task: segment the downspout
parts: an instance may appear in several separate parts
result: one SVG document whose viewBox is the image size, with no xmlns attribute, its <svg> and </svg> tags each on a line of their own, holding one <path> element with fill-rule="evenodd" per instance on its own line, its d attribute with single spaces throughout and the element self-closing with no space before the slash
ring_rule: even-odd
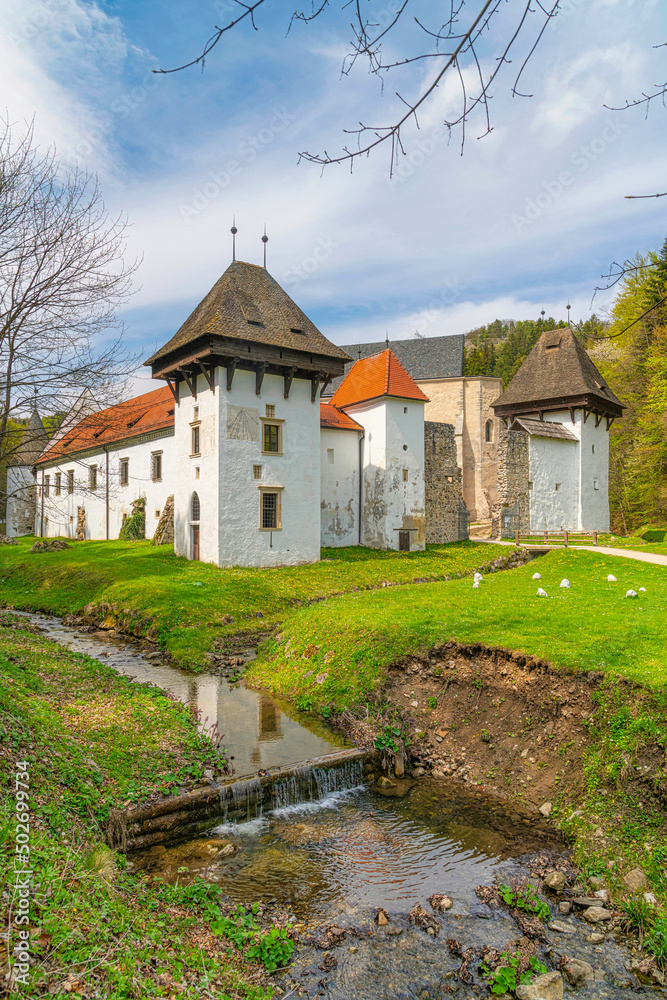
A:
<svg viewBox="0 0 667 1000">
<path fill-rule="evenodd" d="M 44 471 L 42 468 L 41 479 L 41 501 L 40 524 L 40 537 L 44 537 Z"/>
<path fill-rule="evenodd" d="M 109 458 L 108 447 L 104 446 L 105 458 L 105 503 L 106 507 L 105 516 L 106 540 L 109 540 Z"/>
<path fill-rule="evenodd" d="M 363 452 L 365 432 L 362 432 L 359 441 L 359 487 L 358 510 L 358 544 L 363 545 L 362 520 L 363 498 Z"/>
</svg>

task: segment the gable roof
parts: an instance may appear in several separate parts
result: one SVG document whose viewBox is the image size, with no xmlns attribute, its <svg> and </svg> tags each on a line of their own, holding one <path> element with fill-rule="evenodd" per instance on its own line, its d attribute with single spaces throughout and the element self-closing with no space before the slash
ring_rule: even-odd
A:
<svg viewBox="0 0 667 1000">
<path fill-rule="evenodd" d="M 49 438 L 36 408 L 33 408 L 31 415 L 26 425 L 17 448 L 8 460 L 8 466 L 27 466 L 32 467 L 37 461 L 42 452 L 49 442 Z"/>
<path fill-rule="evenodd" d="M 325 428 L 359 431 L 365 430 L 362 426 L 345 413 L 330 403 L 321 401 L 320 406 L 320 427 Z"/>
<path fill-rule="evenodd" d="M 346 361 L 351 360 L 344 350 L 331 343 L 315 326 L 265 268 L 236 260 L 227 269 L 171 339 L 144 363 L 150 365 L 206 335 L 215 335 L 318 354 Z"/>
<path fill-rule="evenodd" d="M 400 340 L 391 342 L 390 348 L 409 374 L 414 380 L 459 377 L 463 374 L 465 335 L 451 335 Z M 367 358 L 378 354 L 384 346 L 382 342 L 345 345 L 352 357 Z M 344 375 L 332 381 L 327 393 L 333 395 L 343 381 Z M 350 369 L 351 365 L 346 365 L 346 374 Z"/>
<path fill-rule="evenodd" d="M 166 386 L 86 416 L 63 437 L 41 455 L 38 464 L 50 464 L 77 453 L 95 448 L 100 450 L 106 445 L 139 436 L 149 432 L 174 427 L 174 400 L 170 389 Z"/>
<path fill-rule="evenodd" d="M 539 408 L 540 403 L 554 403 L 560 401 L 562 405 L 568 405 L 568 400 L 589 398 L 589 403 L 606 412 L 620 415 L 624 406 L 615 395 L 569 327 L 543 333 L 503 393 L 492 405 L 499 414 Z"/>
<path fill-rule="evenodd" d="M 518 429 L 526 431 L 530 436 L 559 439 L 576 442 L 580 439 L 560 422 L 550 421 L 543 421 L 521 417 L 514 419 L 510 428 L 512 430 Z"/>
<path fill-rule="evenodd" d="M 339 409 L 385 396 L 428 402 L 428 398 L 417 385 L 391 350 L 388 349 L 370 358 L 357 360 L 329 402 Z"/>
</svg>

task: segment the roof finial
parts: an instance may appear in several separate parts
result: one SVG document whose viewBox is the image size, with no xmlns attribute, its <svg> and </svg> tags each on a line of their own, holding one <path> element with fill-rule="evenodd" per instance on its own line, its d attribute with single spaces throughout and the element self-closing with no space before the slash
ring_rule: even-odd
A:
<svg viewBox="0 0 667 1000">
<path fill-rule="evenodd" d="M 388 330 L 386 330 L 386 339 L 385 337 L 386 349 L 390 348 L 389 347 L 389 343 Z"/>
<path fill-rule="evenodd" d="M 362 354 L 361 344 L 359 344 L 358 347 L 358 359 L 361 360 Z"/>
<path fill-rule="evenodd" d="M 264 269 L 266 269 L 267 263 L 267 244 L 269 239 L 266 233 L 266 224 L 264 224 L 264 233 L 262 237 L 263 247 L 263 263 Z"/>
<path fill-rule="evenodd" d="M 568 327 L 572 326 L 571 325 L 570 320 L 570 314 L 571 306 L 569 302 L 568 303 L 566 307 L 568 315 Z"/>
<path fill-rule="evenodd" d="M 544 321 L 545 311 L 546 310 L 542 309 L 540 314 L 541 316 L 541 333 L 545 332 L 544 331 Z"/>
<path fill-rule="evenodd" d="M 238 230 L 235 224 L 235 214 L 233 217 L 233 224 L 230 231 L 231 231 L 233 238 L 233 262 L 237 261 L 236 260 L 236 235 Z"/>
</svg>

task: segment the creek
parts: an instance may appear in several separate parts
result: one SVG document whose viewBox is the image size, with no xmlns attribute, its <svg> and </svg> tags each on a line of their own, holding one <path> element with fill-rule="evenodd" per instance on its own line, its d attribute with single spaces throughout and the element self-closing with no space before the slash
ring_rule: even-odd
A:
<svg viewBox="0 0 667 1000">
<path fill-rule="evenodd" d="M 132 854 L 132 862 L 147 873 L 183 883 L 199 876 L 219 884 L 234 902 L 262 901 L 289 915 L 301 938 L 292 967 L 276 979 L 287 994 L 342 1000 L 396 1000 L 489 995 L 481 981 L 460 982 L 461 951 L 491 946 L 501 950 L 522 934 L 506 908 L 493 909 L 479 901 L 474 889 L 481 884 L 525 878 L 555 861 L 567 867 L 566 851 L 554 832 L 517 808 L 451 780 L 404 780 L 382 790 L 368 781 L 362 760 L 350 761 L 334 772 L 304 762 L 340 752 L 346 742 L 287 704 L 211 674 L 191 674 L 152 658 L 119 636 L 67 627 L 58 618 L 24 613 L 50 639 L 106 663 L 120 673 L 166 690 L 199 713 L 203 729 L 215 724 L 242 780 L 230 793 L 237 821 L 225 822 L 225 806 L 207 831 L 178 844 L 156 846 Z M 596 981 L 577 994 L 598 998 L 627 997 L 631 981 L 626 972 L 627 951 L 610 935 L 602 945 L 585 941 L 590 928 L 571 916 L 571 934 L 548 934 L 539 951 L 549 968 L 556 968 L 562 954 L 583 959 L 595 967 Z M 428 898 L 435 893 L 447 894 L 454 904 L 448 912 L 436 915 L 443 931 L 433 938 L 409 922 L 409 913 L 418 902 L 430 913 Z M 291 776 L 267 800 L 257 799 L 258 770 L 291 766 Z M 383 929 L 374 921 L 378 906 L 387 910 L 391 921 Z M 553 920 L 558 917 L 557 900 L 549 898 Z M 341 933 L 334 939 L 323 930 L 334 925 Z"/>
</svg>

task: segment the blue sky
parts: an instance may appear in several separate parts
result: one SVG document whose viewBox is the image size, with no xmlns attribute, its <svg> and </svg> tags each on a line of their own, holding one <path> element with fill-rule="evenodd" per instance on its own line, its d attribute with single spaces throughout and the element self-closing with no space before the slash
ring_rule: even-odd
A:
<svg viewBox="0 0 667 1000">
<path fill-rule="evenodd" d="M 656 0 L 563 0 L 563 13 L 550 25 L 522 81 L 532 99 L 511 98 L 509 74 L 498 84 L 492 104 L 493 132 L 480 140 L 481 121 L 472 122 L 462 157 L 458 137 L 443 143 L 439 126 L 457 102 L 453 86 L 442 86 L 404 137 L 407 156 L 398 175 L 389 178 L 389 149 L 380 148 L 367 162 L 324 170 L 297 160 L 299 151 L 341 150 L 344 130 L 362 120 L 380 124 L 391 121 L 398 107 L 395 89 L 408 96 L 422 92 L 432 70 L 419 63 L 381 90 L 363 66 L 341 80 L 340 67 L 348 45 L 350 16 L 337 7 L 308 27 L 298 24 L 285 36 L 293 3 L 270 2 L 256 14 L 257 31 L 244 24 L 211 54 L 205 69 L 158 77 L 150 71 L 195 56 L 215 25 L 229 18 L 232 0 L 187 4 L 182 0 L 93 3 L 82 0 L 4 0 L 0 14 L 0 80 L 3 102 L 15 123 L 34 117 L 40 144 L 55 144 L 61 159 L 98 171 L 110 211 L 126 213 L 131 224 L 128 254 L 143 257 L 134 298 L 126 312 L 129 342 L 145 356 L 170 337 L 231 261 L 231 215 L 237 214 L 239 258 L 261 263 L 263 223 L 267 223 L 269 269 L 327 336 L 341 344 L 376 339 L 458 333 L 495 318 L 534 318 L 542 308 L 560 318 L 569 299 L 574 320 L 590 316 L 592 291 L 611 262 L 661 245 L 667 232 L 667 200 L 629 201 L 622 196 L 666 190 L 665 143 L 667 112 L 662 106 L 623 112 L 606 110 L 666 79 L 667 43 L 667 9 Z M 388 50 L 401 57 L 418 43 L 413 28 L 392 40 Z M 367 8 L 386 18 L 393 0 L 371 0 Z M 523 2 L 508 0 L 504 25 L 511 24 Z M 599 314 L 612 301 L 610 293 L 598 295 L 593 306 Z M 482 64 L 491 65 L 491 45 L 481 50 Z M 433 12 L 435 0 L 423 0 L 422 11 Z"/>
</svg>

